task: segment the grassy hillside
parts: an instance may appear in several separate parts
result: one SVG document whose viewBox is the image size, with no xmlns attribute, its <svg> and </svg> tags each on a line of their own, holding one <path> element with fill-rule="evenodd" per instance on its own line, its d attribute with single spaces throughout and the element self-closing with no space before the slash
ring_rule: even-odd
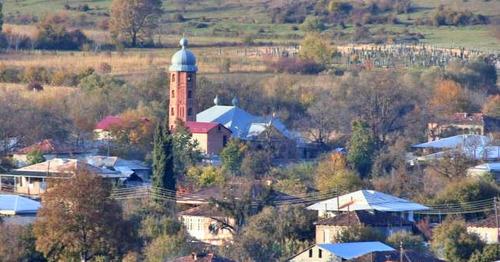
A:
<svg viewBox="0 0 500 262">
<path fill-rule="evenodd" d="M 272 43 L 282 43 L 299 42 L 304 34 L 301 30 L 297 30 L 297 24 L 279 24 L 271 23 L 269 10 L 286 2 L 286 0 L 222 0 L 220 7 L 217 0 L 166 0 L 164 4 L 165 14 L 157 33 L 157 39 L 163 43 L 172 44 L 177 41 L 177 36 L 186 30 L 191 38 L 196 36 L 196 43 L 200 44 L 229 43 L 241 43 L 245 37 L 250 36 L 257 42 Z M 492 20 L 500 18 L 500 0 L 412 0 L 413 6 L 411 15 L 401 14 L 397 16 L 401 23 L 397 25 L 367 25 L 372 32 L 383 28 L 395 33 L 400 32 L 420 33 L 425 37 L 419 41 L 444 47 L 459 47 L 478 48 L 491 50 L 498 49 L 499 42 L 490 32 L 489 25 L 458 27 L 443 26 L 439 28 L 431 26 L 416 26 L 411 25 L 415 19 L 429 16 L 442 4 L 455 10 L 468 10 L 486 15 Z M 62 11 L 66 12 L 82 24 L 89 20 L 89 29 L 96 29 L 92 23 L 105 18 L 112 0 L 11 0 L 4 3 L 4 17 L 16 18 L 14 23 L 19 24 L 19 16 L 26 20 L 32 19 L 31 23 L 42 17 L 47 13 Z M 354 26 L 348 24 L 346 29 L 341 29 L 328 25 L 324 34 L 330 36 L 340 33 L 353 31 Z M 109 38 L 98 32 L 91 37 L 105 41 Z M 174 22 L 173 17 L 181 13 L 186 20 L 182 22 Z M 351 40 L 331 38 L 338 44 L 349 44 Z M 85 12 L 74 10 L 79 6 L 86 5 L 91 9 Z M 71 10 L 66 10 L 65 5 L 69 5 Z"/>
</svg>

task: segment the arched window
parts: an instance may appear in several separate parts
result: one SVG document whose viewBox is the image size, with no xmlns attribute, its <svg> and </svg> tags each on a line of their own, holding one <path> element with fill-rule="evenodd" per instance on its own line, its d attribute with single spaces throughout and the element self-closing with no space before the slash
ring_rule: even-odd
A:
<svg viewBox="0 0 500 262">
<path fill-rule="evenodd" d="M 174 108 L 171 108 L 171 114 L 173 117 L 174 113 Z"/>
<path fill-rule="evenodd" d="M 171 98 L 175 98 L 175 90 L 172 90 L 171 94 Z"/>
<path fill-rule="evenodd" d="M 188 116 L 192 116 L 192 108 L 188 108 L 188 113 L 187 111 Z"/>
<path fill-rule="evenodd" d="M 190 90 L 188 90 L 188 99 L 192 98 L 192 91 Z"/>
<path fill-rule="evenodd" d="M 175 74 L 172 74 L 172 78 L 171 81 L 174 82 L 175 82 L 176 76 Z"/>
</svg>

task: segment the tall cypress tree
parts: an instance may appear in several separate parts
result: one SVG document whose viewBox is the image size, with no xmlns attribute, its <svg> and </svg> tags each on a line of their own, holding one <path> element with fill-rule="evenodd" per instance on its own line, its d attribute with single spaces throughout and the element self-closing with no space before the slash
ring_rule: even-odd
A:
<svg viewBox="0 0 500 262">
<path fill-rule="evenodd" d="M 3 22 L 3 4 L 4 3 L 0 2 L 0 32 L 2 32 Z"/>
<path fill-rule="evenodd" d="M 176 185 L 173 160 L 172 149 L 172 137 L 168 128 L 169 127 L 163 127 L 161 122 L 156 127 L 154 138 L 153 159 L 153 165 L 152 184 L 155 189 L 157 194 L 162 195 L 166 194 L 161 190 L 164 189 L 174 191 L 176 190 Z"/>
</svg>

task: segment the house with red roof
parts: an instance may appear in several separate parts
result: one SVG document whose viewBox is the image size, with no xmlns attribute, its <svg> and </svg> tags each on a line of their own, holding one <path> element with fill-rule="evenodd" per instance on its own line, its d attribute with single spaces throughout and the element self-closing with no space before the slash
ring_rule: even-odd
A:
<svg viewBox="0 0 500 262">
<path fill-rule="evenodd" d="M 193 139 L 197 141 L 202 152 L 207 155 L 219 155 L 223 148 L 227 143 L 231 136 L 231 132 L 228 128 L 221 124 L 216 122 L 201 122 L 187 121 L 185 125 L 193 137 Z"/>
<path fill-rule="evenodd" d="M 98 122 L 94 130 L 94 140 L 99 141 L 111 139 L 113 139 L 110 135 L 111 130 L 114 128 L 127 125 L 127 120 L 119 116 L 106 116 L 105 118 Z M 143 123 L 149 122 L 148 118 L 142 117 L 139 120 Z"/>
</svg>

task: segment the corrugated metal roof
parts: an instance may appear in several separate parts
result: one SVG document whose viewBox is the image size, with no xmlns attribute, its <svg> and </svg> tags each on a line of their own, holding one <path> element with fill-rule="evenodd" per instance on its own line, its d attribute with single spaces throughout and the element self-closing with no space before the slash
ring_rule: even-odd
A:
<svg viewBox="0 0 500 262">
<path fill-rule="evenodd" d="M 419 210 L 426 210 L 430 208 L 420 204 L 372 190 L 360 190 L 355 192 L 340 196 L 337 202 L 337 197 L 319 202 L 307 207 L 307 209 L 314 210 L 342 211 L 369 210 L 373 210 L 391 212 L 395 212 Z M 338 201 L 339 206 L 336 205 Z"/>
<path fill-rule="evenodd" d="M 491 140 L 488 136 L 473 135 L 458 135 L 452 136 L 434 141 L 418 144 L 411 146 L 414 148 L 428 148 L 443 149 L 447 149 L 456 148 L 460 146 L 465 147 L 469 147 L 486 146 Z"/>
<path fill-rule="evenodd" d="M 255 116 L 238 107 L 232 106 L 215 105 L 197 114 L 196 118 L 197 122 L 216 122 L 221 124 L 232 131 L 232 136 L 241 139 L 246 140 L 259 135 L 268 127 L 272 126 L 288 138 L 293 139 L 302 140 L 299 134 L 289 130 L 285 126 L 280 120 L 270 117 L 263 117 Z"/>
<path fill-rule="evenodd" d="M 0 214 L 6 215 L 27 214 L 37 213 L 38 209 L 41 207 L 41 203 L 37 201 L 28 198 L 15 195 L 10 195 L 0 194 Z"/>
<path fill-rule="evenodd" d="M 326 251 L 344 259 L 351 259 L 365 255 L 373 252 L 394 251 L 395 249 L 381 242 L 375 241 L 373 242 L 354 242 L 346 243 L 324 244 L 318 244 L 317 246 L 322 249 Z"/>
</svg>

